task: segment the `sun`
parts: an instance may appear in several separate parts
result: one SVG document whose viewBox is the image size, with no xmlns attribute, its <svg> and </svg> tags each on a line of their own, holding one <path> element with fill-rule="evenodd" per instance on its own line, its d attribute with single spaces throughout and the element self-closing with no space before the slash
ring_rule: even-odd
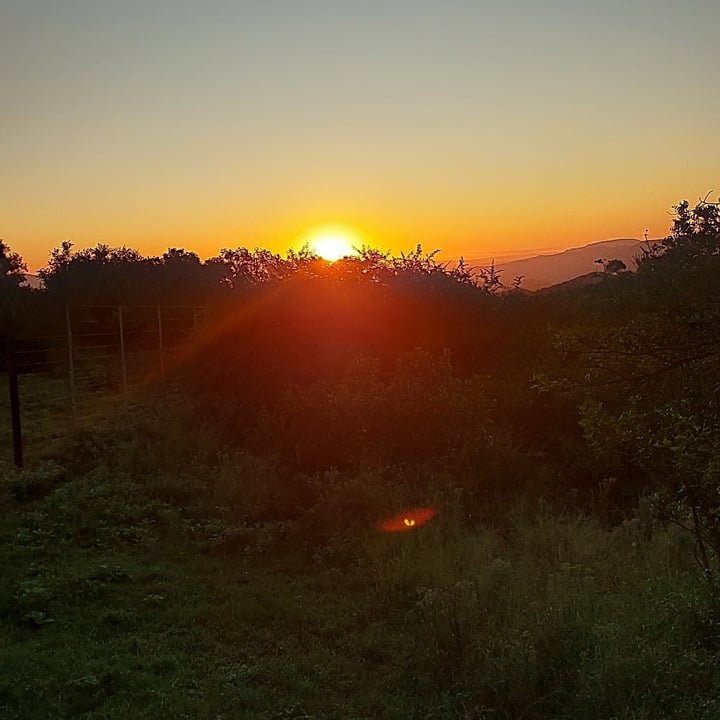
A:
<svg viewBox="0 0 720 720">
<path fill-rule="evenodd" d="M 355 228 L 345 225 L 319 225 L 311 228 L 302 233 L 299 239 L 301 246 L 307 244 L 314 253 L 331 263 L 345 257 L 357 255 L 357 250 L 365 244 L 362 234 Z"/>
</svg>

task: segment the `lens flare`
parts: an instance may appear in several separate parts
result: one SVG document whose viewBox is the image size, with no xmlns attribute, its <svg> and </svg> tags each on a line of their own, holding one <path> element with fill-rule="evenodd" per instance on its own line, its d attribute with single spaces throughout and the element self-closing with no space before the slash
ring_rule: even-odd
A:
<svg viewBox="0 0 720 720">
<path fill-rule="evenodd" d="M 411 531 L 429 522 L 436 514 L 436 509 L 427 507 L 422 507 L 406 510 L 398 514 L 379 523 L 378 528 L 381 532 L 402 532 Z"/>
</svg>

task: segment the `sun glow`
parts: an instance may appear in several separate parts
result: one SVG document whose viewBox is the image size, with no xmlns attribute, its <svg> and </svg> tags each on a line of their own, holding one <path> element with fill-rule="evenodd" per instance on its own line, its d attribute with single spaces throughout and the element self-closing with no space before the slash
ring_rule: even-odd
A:
<svg viewBox="0 0 720 720">
<path fill-rule="evenodd" d="M 365 244 L 365 240 L 359 231 L 349 226 L 339 225 L 324 225 L 311 228 L 299 237 L 301 247 L 307 244 L 311 251 L 329 262 L 334 262 L 345 257 L 357 255 L 357 250 Z"/>
</svg>

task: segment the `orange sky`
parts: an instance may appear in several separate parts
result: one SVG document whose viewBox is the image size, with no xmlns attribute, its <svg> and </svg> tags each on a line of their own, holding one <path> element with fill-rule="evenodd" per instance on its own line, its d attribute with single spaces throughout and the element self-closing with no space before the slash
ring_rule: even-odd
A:
<svg viewBox="0 0 720 720">
<path fill-rule="evenodd" d="M 706 0 L 590 4 L 558 0 L 493 2 L 294 0 L 241 3 L 215 0 L 201 5 L 187 0 L 116 3 L 35 1 L 0 7 L 0 63 L 13 70 L 2 77 L 3 114 L 0 118 L 0 234 L 35 270 L 46 263 L 50 249 L 68 238 L 81 248 L 101 242 L 135 247 L 145 254 L 161 254 L 168 246 L 185 247 L 207 258 L 225 247 L 249 246 L 285 252 L 309 225 L 333 222 L 355 225 L 380 249 L 442 248 L 443 257 L 478 257 L 563 248 L 614 237 L 666 234 L 671 204 L 720 189 L 716 29 L 720 16 L 720 4 Z"/>
</svg>

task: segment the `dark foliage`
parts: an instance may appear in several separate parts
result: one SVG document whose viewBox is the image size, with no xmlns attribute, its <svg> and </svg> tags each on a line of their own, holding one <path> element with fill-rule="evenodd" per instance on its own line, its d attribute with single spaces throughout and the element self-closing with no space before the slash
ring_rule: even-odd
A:
<svg viewBox="0 0 720 720">
<path fill-rule="evenodd" d="M 718 455 L 720 309 L 720 222 L 717 205 L 705 199 L 694 207 L 680 202 L 669 236 L 646 250 L 632 273 L 620 261 L 602 259 L 603 283 L 531 295 L 506 286 L 493 266 L 475 272 L 463 262 L 451 267 L 419 247 L 396 258 L 366 246 L 355 256 L 329 264 L 305 248 L 282 257 L 264 250 L 227 249 L 205 262 L 186 250 L 171 249 L 161 257 L 147 258 L 130 249 L 103 246 L 75 252 L 69 242 L 54 251 L 42 276 L 47 290 L 29 295 L 19 325 L 38 334 L 42 324 L 62 323 L 57 308 L 65 304 L 176 304 L 205 306 L 203 328 L 176 367 L 178 382 L 199 401 L 204 422 L 212 423 L 229 442 L 275 458 L 291 472 L 311 474 L 337 468 L 357 473 L 368 467 L 431 468 L 446 472 L 480 504 L 484 498 L 517 493 L 548 497 L 592 510 L 602 495 L 610 519 L 623 519 L 643 496 L 653 496 L 659 515 L 693 530 L 705 571 L 714 569 L 720 549 L 720 504 L 714 496 Z M 5 282 L 15 284 L 23 262 L 2 244 Z"/>
<path fill-rule="evenodd" d="M 305 249 L 284 258 L 263 250 L 226 250 L 207 262 L 181 249 L 150 259 L 125 248 L 57 249 L 44 273 L 44 292 L 19 287 L 23 261 L 0 242 L 2 297 L 13 301 L 18 344 L 38 374 L 63 361 L 59 355 L 34 356 L 33 338 L 58 332 L 65 319 L 65 304 L 204 306 L 204 322 L 183 354 L 168 364 L 167 384 L 145 385 L 144 397 L 96 426 L 80 426 L 25 473 L 0 462 L 1 630 L 0 708 L 19 717 L 144 716 L 528 718 L 717 718 L 720 652 L 720 249 L 717 205 L 703 200 L 696 208 L 680 202 L 670 236 L 646 250 L 635 273 L 608 259 L 598 285 L 527 294 L 505 285 L 496 270 L 443 265 L 419 247 L 398 259 L 369 248 L 330 265 Z M 411 506 L 436 509 L 432 524 L 400 536 L 375 532 L 379 521 Z M 83 307 L 73 317 L 115 325 L 118 308 Z M 144 307 L 127 332 L 141 332 Z"/>
</svg>

